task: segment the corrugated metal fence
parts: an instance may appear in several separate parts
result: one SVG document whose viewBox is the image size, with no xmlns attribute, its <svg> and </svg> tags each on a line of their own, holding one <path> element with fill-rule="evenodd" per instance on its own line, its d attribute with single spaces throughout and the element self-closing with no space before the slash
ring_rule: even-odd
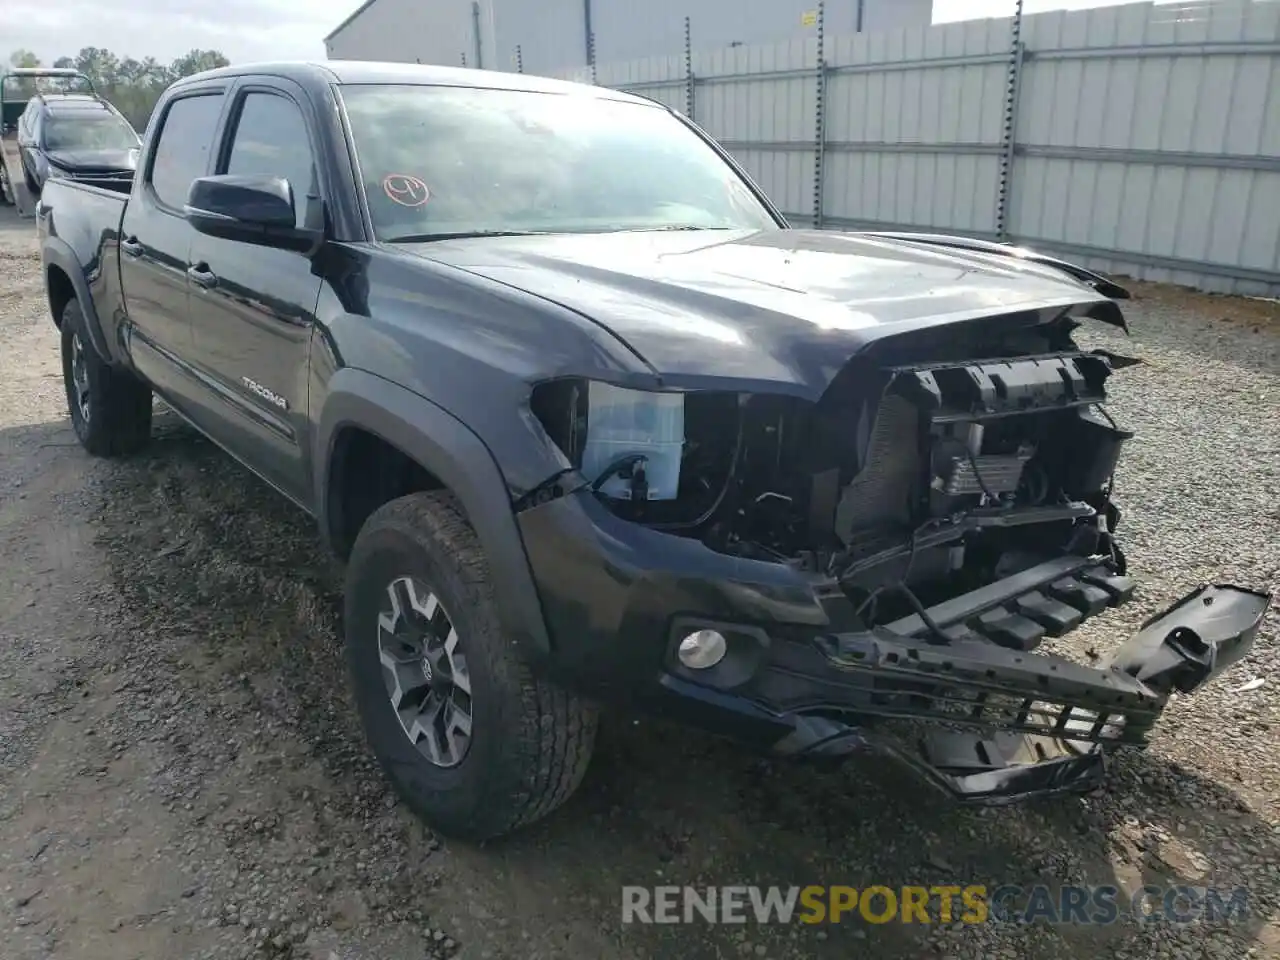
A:
<svg viewBox="0 0 1280 960">
<path fill-rule="evenodd" d="M 926 230 L 1001 239 L 1063 254 L 1095 269 L 1226 292 L 1280 295 L 1280 0 L 1215 0 L 1177 5 L 1135 4 L 850 36 L 824 36 L 821 7 L 810 40 L 700 52 L 686 28 L 685 50 L 669 56 L 575 70 L 560 75 L 642 93 L 688 114 L 726 146 L 795 223 L 835 228 Z"/>
</svg>

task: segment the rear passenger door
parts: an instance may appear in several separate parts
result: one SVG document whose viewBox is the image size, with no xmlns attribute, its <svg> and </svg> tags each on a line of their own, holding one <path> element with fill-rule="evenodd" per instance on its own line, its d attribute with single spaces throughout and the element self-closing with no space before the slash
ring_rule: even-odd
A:
<svg viewBox="0 0 1280 960">
<path fill-rule="evenodd" d="M 157 125 L 154 146 L 138 176 L 141 180 L 129 199 L 119 237 L 121 281 L 128 315 L 129 351 L 136 366 L 168 401 L 185 413 L 198 392 L 190 363 L 193 350 L 188 311 L 188 256 L 195 231 L 184 217 L 183 208 L 192 180 L 206 174 L 211 166 L 218 125 L 227 97 L 221 87 L 206 87 L 185 91 L 167 102 Z"/>
<path fill-rule="evenodd" d="M 301 253 L 197 234 L 188 254 L 192 273 L 191 312 L 196 361 L 206 386 L 200 425 L 260 475 L 297 501 L 309 502 L 311 475 L 306 447 L 309 344 L 322 282 L 309 258 Z M 285 178 L 292 186 L 296 223 L 324 224 L 324 205 L 316 180 L 316 145 L 301 88 L 283 79 L 255 78 L 244 81 L 235 91 L 216 172 L 235 175 L 265 175 Z"/>
</svg>

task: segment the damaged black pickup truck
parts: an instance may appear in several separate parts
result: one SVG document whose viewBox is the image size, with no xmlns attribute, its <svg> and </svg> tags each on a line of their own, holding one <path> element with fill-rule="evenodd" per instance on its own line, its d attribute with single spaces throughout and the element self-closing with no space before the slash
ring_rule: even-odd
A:
<svg viewBox="0 0 1280 960">
<path fill-rule="evenodd" d="M 1132 596 L 1111 485 L 1128 433 L 1105 412 L 1107 380 L 1130 360 L 1076 347 L 1072 331 L 1085 322 L 1122 326 L 1123 289 L 1080 268 L 1011 247 L 938 236 L 828 233 L 791 228 L 727 153 L 675 112 L 636 96 L 524 76 L 409 66 L 333 63 L 231 67 L 178 82 L 157 105 L 130 193 L 52 180 L 37 210 L 50 308 L 61 331 L 70 420 L 94 455 L 129 454 L 148 441 L 154 395 L 311 515 L 346 568 L 344 630 L 354 688 L 372 749 L 413 809 L 444 833 L 493 838 L 551 812 L 579 785 L 593 745 L 598 703 L 648 710 L 784 754 L 837 756 L 867 747 L 888 750 L 958 797 L 989 802 L 1097 786 L 1108 751 L 1145 742 L 1171 693 L 1191 693 L 1247 652 L 1271 598 L 1234 586 L 1203 586 L 1148 623 L 1106 662 L 1090 668 L 1036 649 Z"/>
</svg>

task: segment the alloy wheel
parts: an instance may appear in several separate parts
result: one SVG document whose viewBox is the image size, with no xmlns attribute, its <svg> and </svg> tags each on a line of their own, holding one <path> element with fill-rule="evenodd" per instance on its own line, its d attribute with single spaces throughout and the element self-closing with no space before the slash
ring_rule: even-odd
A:
<svg viewBox="0 0 1280 960">
<path fill-rule="evenodd" d="M 413 577 L 400 577 L 388 584 L 386 602 L 378 617 L 378 645 L 384 683 L 391 704 L 407 737 L 430 763 L 442 767 L 455 767 L 466 755 L 472 736 L 472 706 L 470 677 L 451 616 L 434 592 Z"/>
<path fill-rule="evenodd" d="M 87 359 L 78 334 L 74 334 L 71 343 L 71 363 L 72 381 L 74 389 L 74 400 L 82 421 L 87 425 L 90 420 L 90 388 Z"/>
</svg>

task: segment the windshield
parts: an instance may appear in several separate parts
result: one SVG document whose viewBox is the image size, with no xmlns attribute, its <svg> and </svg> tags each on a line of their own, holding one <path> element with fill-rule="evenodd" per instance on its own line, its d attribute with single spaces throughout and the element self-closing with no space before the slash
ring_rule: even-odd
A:
<svg viewBox="0 0 1280 960">
<path fill-rule="evenodd" d="M 138 147 L 139 141 L 135 132 L 120 118 L 108 115 L 99 116 L 63 117 L 52 116 L 47 119 L 44 128 L 45 149 L 52 151 L 99 150 L 130 150 Z"/>
<path fill-rule="evenodd" d="M 664 108 L 583 96 L 517 91 L 411 85 L 360 85 L 341 88 L 376 235 L 389 241 L 491 233 L 555 232 L 597 232 L 652 229 L 763 229 L 778 225 L 735 172 L 704 141 Z"/>
</svg>

